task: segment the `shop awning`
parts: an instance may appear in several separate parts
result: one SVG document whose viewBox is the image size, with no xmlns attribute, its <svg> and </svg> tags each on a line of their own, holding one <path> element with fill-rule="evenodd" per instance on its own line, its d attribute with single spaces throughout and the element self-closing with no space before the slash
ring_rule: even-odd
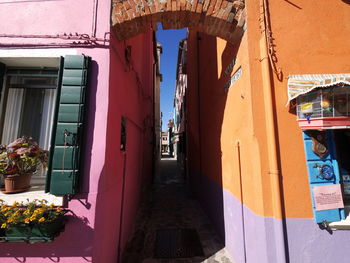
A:
<svg viewBox="0 0 350 263">
<path fill-rule="evenodd" d="M 292 100 L 303 94 L 305 94 L 317 88 L 321 88 L 330 87 L 336 85 L 350 85 L 350 74 L 314 74 L 312 75 L 289 75 L 288 80 L 288 104 Z"/>
</svg>

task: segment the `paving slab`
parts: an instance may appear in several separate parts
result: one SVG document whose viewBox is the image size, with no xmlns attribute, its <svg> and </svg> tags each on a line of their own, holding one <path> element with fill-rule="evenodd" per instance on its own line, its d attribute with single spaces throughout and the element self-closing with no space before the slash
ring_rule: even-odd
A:
<svg viewBox="0 0 350 263">
<path fill-rule="evenodd" d="M 134 233 L 129 240 L 121 263 L 194 263 L 198 262 L 211 263 L 234 263 L 219 237 L 214 230 L 210 221 L 203 211 L 198 201 L 194 199 L 182 174 L 176 159 L 167 157 L 161 160 L 158 173 L 155 178 L 153 186 L 144 197 L 138 213 Z M 194 229 L 197 231 L 203 251 L 204 256 L 199 256 L 188 258 L 154 258 L 157 229 Z"/>
</svg>

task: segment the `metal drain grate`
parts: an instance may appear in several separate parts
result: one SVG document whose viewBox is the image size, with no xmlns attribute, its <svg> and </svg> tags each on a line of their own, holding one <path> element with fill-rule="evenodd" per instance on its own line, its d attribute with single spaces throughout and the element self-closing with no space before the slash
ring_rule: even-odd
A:
<svg viewBox="0 0 350 263">
<path fill-rule="evenodd" d="M 203 250 L 199 238 L 197 231 L 194 229 L 161 229 L 156 231 L 156 238 L 154 256 L 156 258 L 188 258 L 198 256 L 203 256 Z"/>
</svg>

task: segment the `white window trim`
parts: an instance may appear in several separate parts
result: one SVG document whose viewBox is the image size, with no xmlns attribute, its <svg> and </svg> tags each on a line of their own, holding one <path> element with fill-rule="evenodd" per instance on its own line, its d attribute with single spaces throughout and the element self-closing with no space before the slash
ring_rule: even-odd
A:
<svg viewBox="0 0 350 263">
<path fill-rule="evenodd" d="M 61 196 L 56 196 L 45 192 L 44 187 L 45 189 L 45 185 L 32 185 L 32 187 L 27 191 L 22 193 L 12 194 L 5 194 L 1 192 L 0 193 L 0 199 L 4 201 L 4 203 L 10 205 L 14 203 L 15 201 L 21 203 L 21 202 L 25 203 L 33 201 L 34 199 L 38 199 L 40 200 L 44 199 L 48 201 L 48 204 L 52 204 L 52 203 L 56 206 L 62 206 L 63 204 L 63 197 Z"/>
<path fill-rule="evenodd" d="M 49 204 L 53 203 L 54 205 L 59 206 L 63 205 L 63 196 L 56 196 L 49 193 L 45 193 L 45 185 L 36 185 L 32 184 L 32 187 L 27 191 L 22 193 L 12 194 L 5 194 L 0 191 L 0 199 L 4 201 L 5 203 L 10 205 L 16 201 L 21 203 L 22 202 L 24 203 L 32 201 L 35 199 L 43 199 L 47 200 Z M 28 59 L 37 57 L 40 58 L 56 58 L 61 56 L 70 55 L 75 55 L 78 53 L 76 49 L 0 49 L 0 58 L 26 58 Z"/>
</svg>

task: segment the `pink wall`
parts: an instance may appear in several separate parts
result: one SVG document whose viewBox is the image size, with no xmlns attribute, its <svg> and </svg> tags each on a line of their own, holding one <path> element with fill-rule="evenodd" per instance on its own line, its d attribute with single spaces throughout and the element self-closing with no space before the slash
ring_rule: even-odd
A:
<svg viewBox="0 0 350 263">
<path fill-rule="evenodd" d="M 125 170 L 124 193 L 124 204 L 122 218 L 121 249 L 123 248 L 132 230 L 139 202 L 140 192 L 145 184 L 145 178 L 151 176 L 152 152 L 152 146 L 151 142 L 152 136 L 153 94 L 151 86 L 153 85 L 152 62 L 153 64 L 152 47 L 152 32 L 150 29 L 147 33 L 138 36 L 125 42 L 119 42 L 112 37 L 111 44 L 114 48 L 111 49 L 110 87 L 109 97 L 112 103 L 109 104 L 109 108 L 107 132 L 106 163 L 108 174 L 106 177 L 105 186 L 109 188 L 114 180 L 116 183 L 114 193 L 118 193 L 117 198 L 121 197 L 123 181 L 123 167 Z M 127 134 L 126 151 L 122 153 L 119 149 L 120 145 L 120 136 L 121 118 L 123 115 L 126 119 L 126 130 Z M 129 63 L 125 60 L 124 51 L 127 46 L 131 46 L 131 58 Z M 119 203 L 115 204 L 117 199 L 109 199 L 112 206 L 118 205 L 118 209 L 120 209 Z"/>
<path fill-rule="evenodd" d="M 3 19 L 0 30 L 0 51 L 9 47 L 43 48 L 67 47 L 79 54 L 84 54 L 92 57 L 91 95 L 89 105 L 89 115 L 87 127 L 87 144 L 84 158 L 85 170 L 82 192 L 66 204 L 74 213 L 66 226 L 66 230 L 52 243 L 26 244 L 19 243 L 7 244 L 0 244 L 0 262 L 47 262 L 51 260 L 55 262 L 95 262 L 100 263 L 116 262 L 118 250 L 124 163 L 126 157 L 125 178 L 125 193 L 122 223 L 121 249 L 123 248 L 131 232 L 139 201 L 140 191 L 146 178 L 150 177 L 152 165 L 152 111 L 153 95 L 152 91 L 153 75 L 153 52 L 151 31 L 125 42 L 119 42 L 112 37 L 110 47 L 108 42 L 99 41 L 100 46 L 88 43 L 83 47 L 76 44 L 77 40 L 54 38 L 52 36 L 65 33 L 93 34 L 94 21 L 96 21 L 96 38 L 103 39 L 106 35 L 109 39 L 110 23 L 110 1 L 93 0 L 33 1 L 1 1 L 0 10 Z M 120 122 L 121 116 L 127 117 L 127 150 L 124 154 L 120 152 Z M 128 66 L 125 61 L 124 52 L 125 45 L 132 46 L 132 63 Z M 50 34 L 51 38 L 43 35 Z M 93 13 L 97 14 L 95 19 Z"/>
<path fill-rule="evenodd" d="M 110 9 L 111 1 L 105 0 L 68 0 L 58 1 L 52 0 L 40 1 L 6 0 L 1 2 L 0 7 L 0 11 L 2 19 L 0 34 L 5 34 L 39 35 L 54 35 L 66 33 L 78 33 L 92 35 L 95 27 L 96 36 L 101 38 L 104 37 L 105 32 L 109 32 L 110 24 Z M 21 43 L 28 42 L 41 43 L 66 42 L 53 39 L 41 39 L 37 40 L 29 39 L 16 39 L 0 38 L 1 43 L 12 43 L 16 42 Z"/>
</svg>

